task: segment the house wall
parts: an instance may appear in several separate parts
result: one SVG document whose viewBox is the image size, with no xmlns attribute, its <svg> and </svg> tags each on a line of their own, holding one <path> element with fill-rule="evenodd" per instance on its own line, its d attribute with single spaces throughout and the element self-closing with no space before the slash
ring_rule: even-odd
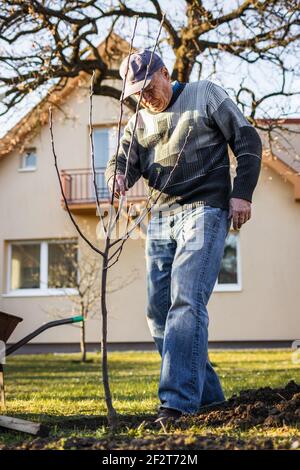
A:
<svg viewBox="0 0 300 470">
<path fill-rule="evenodd" d="M 242 275 L 242 291 L 233 293 L 223 292 L 217 293 L 212 296 L 209 306 L 212 320 L 210 329 L 211 337 L 220 340 L 292 340 L 300 338 L 300 294 L 298 283 L 300 264 L 300 253 L 298 248 L 300 229 L 300 203 L 294 202 L 292 186 L 288 183 L 284 183 L 281 177 L 264 166 L 261 172 L 258 184 L 253 198 L 252 217 L 240 230 L 241 263 Z"/>
<path fill-rule="evenodd" d="M 300 264 L 299 236 L 300 232 L 300 203 L 294 202 L 292 186 L 271 170 L 263 167 L 254 196 L 251 220 L 244 225 L 240 231 L 242 290 L 237 292 L 214 292 L 208 304 L 210 319 L 210 341 L 292 340 L 300 338 L 299 308 L 300 304 L 299 278 Z M 19 156 L 16 152 L 0 161 L 0 186 L 1 190 L 0 207 L 1 220 L 0 229 L 0 309 L 25 318 L 10 340 L 15 341 L 44 322 L 52 319 L 48 311 L 69 305 L 66 297 L 6 297 L 6 244 L 8 240 L 44 239 L 76 236 L 76 232 L 60 202 L 60 191 L 54 167 L 48 126 L 30 143 L 37 148 L 38 167 L 35 172 L 26 173 L 18 172 Z M 108 298 L 109 314 L 109 342 L 138 342 L 151 341 L 145 316 L 146 302 L 146 290 L 144 240 L 129 240 L 126 244 L 119 263 L 113 267 L 110 273 L 110 282 L 114 291 Z M 54 112 L 54 129 L 57 155 L 60 169 L 85 168 L 89 167 L 88 96 L 78 89 L 81 102 L 75 95 L 71 96 L 64 108 L 75 120 L 60 120 L 61 114 Z M 71 326 L 63 326 L 43 333 L 32 342 L 39 343 L 73 343 L 79 340 L 79 329 Z M 118 104 L 106 97 L 95 97 L 93 122 L 98 124 L 118 121 Z M 95 236 L 97 220 L 95 216 L 81 216 L 76 216 L 79 223 L 91 237 Z M 100 319 L 88 321 L 87 336 L 89 342 L 98 342 L 100 338 Z"/>
</svg>

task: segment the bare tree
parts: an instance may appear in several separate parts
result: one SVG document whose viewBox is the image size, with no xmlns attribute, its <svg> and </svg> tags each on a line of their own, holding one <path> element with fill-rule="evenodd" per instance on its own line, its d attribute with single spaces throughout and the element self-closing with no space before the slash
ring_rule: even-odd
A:
<svg viewBox="0 0 300 470">
<path fill-rule="evenodd" d="M 99 286 L 101 278 L 101 265 L 99 257 L 89 250 L 79 247 L 78 242 L 72 243 L 68 242 L 59 244 L 59 251 L 57 254 L 57 259 L 52 262 L 49 271 L 49 281 L 52 287 L 60 289 L 64 294 L 64 299 L 67 298 L 68 302 L 66 306 L 62 307 L 56 306 L 48 306 L 44 310 L 47 314 L 57 318 L 63 318 L 70 313 L 70 307 L 73 315 L 83 316 L 83 321 L 75 327 L 80 329 L 80 343 L 81 361 L 86 363 L 87 357 L 86 322 L 90 319 L 100 318 L 100 299 L 101 299 Z M 133 282 L 137 277 L 137 270 L 132 270 L 125 279 L 116 278 L 108 284 L 106 291 L 108 295 L 119 291 Z"/>
<path fill-rule="evenodd" d="M 52 316 L 59 317 L 64 317 L 66 313 L 70 310 L 70 303 L 72 310 L 72 314 L 83 316 L 83 321 L 79 324 L 80 332 L 80 341 L 81 361 L 86 363 L 86 320 L 89 318 L 94 318 L 96 315 L 100 317 L 99 304 L 100 298 L 99 283 L 100 279 L 101 267 L 98 257 L 92 255 L 90 251 L 85 250 L 85 254 L 80 252 L 80 257 L 79 259 L 78 243 L 66 243 L 60 245 L 59 255 L 55 261 L 51 265 L 49 271 L 49 278 L 51 282 L 51 286 L 59 289 L 63 291 L 68 300 L 68 305 L 64 308 L 47 306 L 46 312 Z M 70 294 L 70 288 L 76 292 Z"/>
<path fill-rule="evenodd" d="M 165 18 L 158 47 L 162 55 L 173 54 L 175 58 L 171 79 L 188 82 L 193 74 L 198 73 L 198 78 L 214 77 L 220 69 L 223 76 L 231 67 L 225 64 L 228 57 L 237 67 L 241 86 L 232 90 L 238 103 L 249 117 L 253 125 L 270 134 L 275 128 L 283 127 L 283 122 L 277 119 L 293 114 L 299 109 L 292 99 L 299 91 L 292 84 L 292 77 L 299 78 L 299 36 L 300 12 L 297 0 L 238 0 L 234 2 L 226 2 L 219 0 L 187 0 L 172 6 Z M 163 14 L 160 0 L 147 0 L 143 3 L 123 0 L 102 1 L 98 0 L 81 1 L 19 0 L 2 0 L 0 16 L 0 62 L 2 71 L 0 79 L 0 93 L 2 97 L 0 116 L 7 113 L 20 103 L 33 91 L 46 91 L 50 85 L 55 85 L 58 90 L 64 88 L 69 78 L 84 72 L 90 75 L 95 71 L 94 94 L 109 96 L 118 100 L 120 96 L 120 88 L 107 81 L 112 80 L 117 84 L 120 78 L 112 60 L 121 55 L 118 46 L 106 49 L 106 54 L 100 54 L 97 46 L 103 30 L 109 32 L 107 39 L 116 33 L 128 41 L 130 24 L 137 14 L 144 23 L 137 36 L 137 43 L 150 46 L 154 41 L 155 24 L 161 22 Z M 272 89 L 267 91 L 261 89 L 255 78 L 260 67 L 273 83 Z M 131 109 L 135 109 L 134 100 L 129 97 L 126 102 Z M 272 123 L 257 120 L 261 117 L 272 117 Z"/>
</svg>

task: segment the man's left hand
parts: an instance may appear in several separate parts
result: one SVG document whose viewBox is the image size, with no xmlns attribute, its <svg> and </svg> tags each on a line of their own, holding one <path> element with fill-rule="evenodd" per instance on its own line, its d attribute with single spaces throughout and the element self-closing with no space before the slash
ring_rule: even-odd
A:
<svg viewBox="0 0 300 470">
<path fill-rule="evenodd" d="M 243 199 L 235 198 L 231 198 L 229 202 L 229 213 L 228 218 L 232 217 L 233 225 L 233 229 L 235 230 L 240 229 L 242 225 L 248 221 L 251 217 L 251 202 L 248 201 Z"/>
</svg>

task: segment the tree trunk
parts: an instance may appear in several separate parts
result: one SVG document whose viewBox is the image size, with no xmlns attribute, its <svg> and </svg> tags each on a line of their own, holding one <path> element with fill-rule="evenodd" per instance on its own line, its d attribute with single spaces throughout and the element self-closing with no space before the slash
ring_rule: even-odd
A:
<svg viewBox="0 0 300 470">
<path fill-rule="evenodd" d="M 109 427 L 113 430 L 117 425 L 118 420 L 116 411 L 113 406 L 112 401 L 109 383 L 108 365 L 107 358 L 107 307 L 106 302 L 107 280 L 107 272 L 108 260 L 109 246 L 110 240 L 107 236 L 104 255 L 102 265 L 101 294 L 101 302 L 102 324 L 101 354 L 102 358 L 102 369 L 103 383 L 105 395 L 105 399 L 107 407 L 108 413 L 108 419 Z"/>
</svg>

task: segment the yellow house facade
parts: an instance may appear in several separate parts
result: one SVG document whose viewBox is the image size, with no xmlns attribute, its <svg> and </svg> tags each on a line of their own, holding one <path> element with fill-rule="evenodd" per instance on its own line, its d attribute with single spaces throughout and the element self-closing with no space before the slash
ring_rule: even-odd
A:
<svg viewBox="0 0 300 470">
<path fill-rule="evenodd" d="M 265 343 L 290 344 L 300 337 L 300 294 L 299 283 L 300 261 L 300 163 L 281 150 L 276 160 L 264 153 L 262 169 L 252 203 L 252 218 L 238 231 L 231 230 L 227 238 L 222 267 L 208 307 L 210 317 L 209 336 L 211 344 L 254 344 Z M 12 343 L 50 319 L 49 312 L 63 307 L 73 312 L 67 294 L 73 290 L 69 285 L 62 289 L 51 285 L 50 267 L 59 255 L 60 245 L 78 240 L 78 235 L 70 220 L 62 201 L 52 153 L 47 110 L 50 104 L 45 101 L 9 132 L 0 142 L 0 311 L 18 315 L 24 319 L 11 338 Z M 83 76 L 71 80 L 66 90 L 55 96 L 63 110 L 70 118 L 66 119 L 61 111 L 53 107 L 53 129 L 61 177 L 70 208 L 78 224 L 100 248 L 104 245 L 97 237 L 98 219 L 94 202 L 90 164 L 89 117 L 89 84 Z M 146 319 L 145 238 L 127 240 L 118 263 L 111 268 L 109 277 L 115 288 L 108 296 L 109 317 L 108 338 L 111 346 L 128 348 L 153 346 Z M 118 102 L 109 97 L 95 96 L 93 102 L 93 131 L 99 193 L 104 205 L 108 195 L 104 180 L 104 169 L 108 158 L 114 150 L 119 112 Z M 33 340 L 36 349 L 69 350 L 78 345 L 80 331 L 71 325 L 47 331 Z M 87 322 L 87 340 L 90 345 L 98 345 L 101 337 L 101 322 L 98 310 L 93 318 Z M 130 199 L 138 204 L 146 192 L 141 179 L 130 192 Z M 292 119 L 287 123 L 291 129 L 299 129 L 300 121 Z M 294 148 L 300 148 L 300 137 L 293 134 Z M 79 252 L 85 243 L 79 239 Z M 124 125 L 129 115 L 128 109 L 124 117 Z M 234 177 L 234 157 L 232 173 Z"/>
</svg>

